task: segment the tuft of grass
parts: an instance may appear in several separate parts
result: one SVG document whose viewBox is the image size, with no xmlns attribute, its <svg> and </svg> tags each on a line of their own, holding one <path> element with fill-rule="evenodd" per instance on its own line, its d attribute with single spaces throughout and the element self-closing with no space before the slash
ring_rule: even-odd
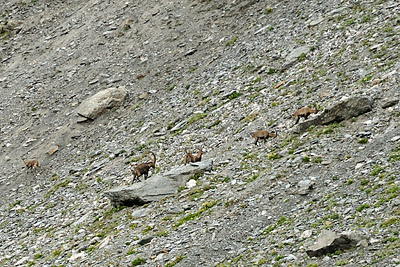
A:
<svg viewBox="0 0 400 267">
<path fill-rule="evenodd" d="M 390 160 L 391 162 L 395 162 L 400 160 L 400 145 L 392 151 L 389 155 Z"/>
<path fill-rule="evenodd" d="M 270 153 L 268 156 L 269 161 L 270 160 L 274 160 L 282 158 L 282 156 L 277 153 L 273 152 L 274 153 Z"/>
<path fill-rule="evenodd" d="M 61 187 L 65 187 L 69 184 L 70 180 L 68 177 L 66 180 L 62 182 L 55 185 L 50 191 L 46 193 L 45 198 L 46 199 L 48 198 Z"/>
<path fill-rule="evenodd" d="M 265 15 L 267 15 L 271 13 L 272 13 L 273 9 L 270 7 L 268 7 L 264 12 Z"/>
<path fill-rule="evenodd" d="M 127 255 L 131 255 L 136 253 L 135 249 L 132 247 L 128 250 Z"/>
<path fill-rule="evenodd" d="M 375 165 L 374 169 L 371 171 L 370 175 L 372 176 L 376 176 L 381 173 L 384 169 L 385 168 L 379 165 Z"/>
<path fill-rule="evenodd" d="M 52 255 L 53 257 L 57 257 L 63 252 L 59 249 L 57 249 L 53 251 Z"/>
<path fill-rule="evenodd" d="M 362 139 L 358 140 L 359 145 L 360 144 L 364 144 L 368 143 L 368 138 L 360 138 Z"/>
<path fill-rule="evenodd" d="M 305 60 L 307 56 L 306 53 L 302 53 L 298 58 L 298 62 L 299 61 L 301 62 Z"/>
<path fill-rule="evenodd" d="M 242 94 L 242 93 L 235 91 L 233 92 L 229 95 L 228 94 L 228 99 L 231 100 L 232 100 L 241 96 Z"/>
<path fill-rule="evenodd" d="M 208 114 L 202 113 L 198 113 L 189 118 L 188 123 L 187 121 L 187 125 L 189 125 L 198 121 L 208 116 L 206 115 Z"/>
<path fill-rule="evenodd" d="M 144 235 L 148 233 L 149 232 L 154 229 L 154 226 L 149 226 L 151 225 L 147 226 L 146 228 L 142 230 L 142 234 Z"/>
<path fill-rule="evenodd" d="M 236 36 L 234 37 L 226 43 L 226 46 L 231 46 L 237 41 L 238 37 L 239 36 Z"/>
<path fill-rule="evenodd" d="M 178 263 L 182 261 L 184 257 L 182 255 L 178 255 L 174 260 L 175 261 L 169 262 L 164 266 L 167 267 L 172 267 L 176 265 Z"/>
<path fill-rule="evenodd" d="M 322 157 L 314 157 L 312 160 L 313 163 L 318 163 L 318 164 L 322 162 Z"/>
<path fill-rule="evenodd" d="M 400 222 L 400 221 L 399 217 L 393 217 L 387 220 L 382 223 L 382 227 L 384 227 L 385 228 L 394 224 L 399 224 Z"/>
<path fill-rule="evenodd" d="M 357 209 L 358 212 L 360 212 L 364 210 L 365 209 L 370 208 L 370 205 L 368 204 L 364 204 L 360 205 Z"/>
<path fill-rule="evenodd" d="M 135 266 L 144 265 L 142 264 L 146 263 L 146 259 L 142 258 L 136 258 L 136 259 L 132 261 L 131 266 Z"/>
</svg>

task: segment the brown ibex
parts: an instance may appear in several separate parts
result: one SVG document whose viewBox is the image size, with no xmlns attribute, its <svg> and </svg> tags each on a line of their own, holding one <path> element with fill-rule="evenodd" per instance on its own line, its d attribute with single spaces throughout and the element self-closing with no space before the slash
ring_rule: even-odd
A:
<svg viewBox="0 0 400 267">
<path fill-rule="evenodd" d="M 132 182 L 136 180 L 139 181 L 139 177 L 142 175 L 144 175 L 145 179 L 147 179 L 150 168 L 155 168 L 156 160 L 156 155 L 152 152 L 149 153 L 153 154 L 153 159 L 149 158 L 153 161 L 150 162 L 138 164 L 132 171 L 133 175 L 134 175 L 133 180 Z M 132 167 L 132 164 L 131 165 Z"/>
<path fill-rule="evenodd" d="M 34 160 L 30 160 L 26 161 L 22 159 L 26 167 L 26 168 L 30 169 L 35 170 L 39 167 L 40 167 L 39 161 L 35 159 Z"/>
<path fill-rule="evenodd" d="M 305 119 L 306 120 L 310 114 L 314 113 L 315 114 L 319 113 L 317 109 L 313 109 L 308 107 L 304 107 L 299 109 L 294 113 L 294 116 L 296 120 L 295 124 L 299 123 L 300 117 L 304 117 Z"/>
<path fill-rule="evenodd" d="M 186 154 L 184 158 L 185 165 L 191 162 L 197 162 L 201 161 L 202 156 L 204 153 L 201 148 L 198 152 L 197 155 L 193 155 L 189 152 L 186 151 L 186 148 L 185 151 Z"/>
<path fill-rule="evenodd" d="M 270 132 L 266 130 L 260 130 L 255 132 L 251 135 L 255 138 L 255 144 L 256 146 L 259 139 L 264 140 L 264 143 L 267 141 L 265 140 L 271 137 L 272 138 L 276 138 L 277 136 L 277 132 Z"/>
</svg>

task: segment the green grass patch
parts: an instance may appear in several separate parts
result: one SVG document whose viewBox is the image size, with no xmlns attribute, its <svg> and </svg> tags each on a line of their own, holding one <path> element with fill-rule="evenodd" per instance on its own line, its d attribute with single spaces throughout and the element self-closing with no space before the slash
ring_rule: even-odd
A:
<svg viewBox="0 0 400 267">
<path fill-rule="evenodd" d="M 170 262 L 169 262 L 164 266 L 167 267 L 172 267 L 176 265 L 178 263 L 182 261 L 184 257 L 182 255 L 178 255 L 175 259 L 174 261 Z"/>
<path fill-rule="evenodd" d="M 234 37 L 226 43 L 226 46 L 231 46 L 237 41 L 238 37 L 239 36 L 236 36 Z"/>
<path fill-rule="evenodd" d="M 187 121 L 187 125 L 189 125 L 194 123 L 208 116 L 206 115 L 208 114 L 202 113 L 198 113 L 189 118 L 188 123 Z"/>
<path fill-rule="evenodd" d="M 227 96 L 229 100 L 232 100 L 241 96 L 242 94 L 242 93 L 235 91 L 233 92 Z"/>
<path fill-rule="evenodd" d="M 360 138 L 362 139 L 358 140 L 359 145 L 360 144 L 364 144 L 368 143 L 368 138 Z"/>
<path fill-rule="evenodd" d="M 135 266 L 144 265 L 142 264 L 146 263 L 146 259 L 142 258 L 136 258 L 136 259 L 132 261 L 131 266 Z"/>
<path fill-rule="evenodd" d="M 392 151 L 389 155 L 389 158 L 391 162 L 395 162 L 399 160 L 400 160 L 400 145 Z"/>
<path fill-rule="evenodd" d="M 387 227 L 395 224 L 399 224 L 400 220 L 400 218 L 398 217 L 393 217 L 387 220 L 382 223 L 382 227 L 386 228 Z"/>
<path fill-rule="evenodd" d="M 270 160 L 274 160 L 282 158 L 283 157 L 279 154 L 274 152 L 272 154 L 271 152 L 268 156 L 269 161 Z"/>
<path fill-rule="evenodd" d="M 364 204 L 360 205 L 357 209 L 358 212 L 360 212 L 364 210 L 365 209 L 370 208 L 370 205 L 368 204 Z"/>
<path fill-rule="evenodd" d="M 134 248 L 132 247 L 128 250 L 127 255 L 137 254 L 136 253 L 136 252 Z"/>
<path fill-rule="evenodd" d="M 54 186 L 50 191 L 46 193 L 45 198 L 46 199 L 48 198 L 61 187 L 66 187 L 70 183 L 70 179 L 68 177 L 66 180 L 62 182 L 55 185 Z"/>
<path fill-rule="evenodd" d="M 314 157 L 312 160 L 313 163 L 317 163 L 318 164 L 322 162 L 322 157 Z"/>
<path fill-rule="evenodd" d="M 267 15 L 271 13 L 272 13 L 273 9 L 270 7 L 268 8 L 264 11 L 265 16 L 266 15 Z"/>
<path fill-rule="evenodd" d="M 370 175 L 373 176 L 377 176 L 379 174 L 384 171 L 384 167 L 383 167 L 379 165 L 375 165 L 373 170 L 371 171 Z"/>
<path fill-rule="evenodd" d="M 178 222 L 173 226 L 177 228 L 186 222 L 199 218 L 205 212 L 210 209 L 218 203 L 217 201 L 213 200 L 203 203 L 202 207 L 196 212 L 195 213 L 191 213 L 180 219 L 179 218 Z"/>
</svg>

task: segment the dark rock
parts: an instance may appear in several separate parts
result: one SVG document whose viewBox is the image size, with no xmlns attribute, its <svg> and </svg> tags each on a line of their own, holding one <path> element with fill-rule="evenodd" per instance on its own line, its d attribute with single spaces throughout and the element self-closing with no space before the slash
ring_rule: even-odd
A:
<svg viewBox="0 0 400 267">
<path fill-rule="evenodd" d="M 151 242 L 151 241 L 154 237 L 153 236 L 149 236 L 149 237 L 144 238 L 139 241 L 138 244 L 140 245 L 144 245 Z"/>
<path fill-rule="evenodd" d="M 363 114 L 372 110 L 372 102 L 369 98 L 365 97 L 352 97 L 331 107 L 324 110 L 320 115 L 299 124 L 294 131 L 298 133 L 306 131 L 310 126 L 315 125 L 324 125 L 336 122 L 340 122 Z"/>
</svg>

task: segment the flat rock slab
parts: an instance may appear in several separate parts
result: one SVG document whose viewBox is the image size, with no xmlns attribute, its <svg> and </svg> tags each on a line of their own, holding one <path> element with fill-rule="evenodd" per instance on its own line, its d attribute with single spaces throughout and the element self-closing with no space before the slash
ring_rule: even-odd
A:
<svg viewBox="0 0 400 267">
<path fill-rule="evenodd" d="M 84 118 L 94 120 L 106 110 L 115 107 L 119 106 L 123 101 L 127 95 L 127 91 L 125 87 L 121 86 L 105 89 L 86 99 L 76 108 L 76 113 Z"/>
<path fill-rule="evenodd" d="M 176 167 L 165 173 L 152 176 L 142 182 L 136 183 L 129 186 L 119 186 L 103 193 L 104 195 L 110 199 L 112 204 L 117 206 L 118 205 L 130 206 L 137 205 L 143 205 L 150 202 L 157 201 L 167 196 L 173 195 L 177 193 L 180 186 L 184 186 L 191 176 L 208 171 L 212 171 L 213 161 L 211 160 L 205 160 L 205 161 L 193 163 L 185 166 Z"/>
<path fill-rule="evenodd" d="M 321 114 L 299 124 L 293 131 L 297 133 L 301 133 L 307 130 L 310 126 L 315 125 L 326 125 L 335 122 L 339 122 L 356 117 L 372 110 L 372 102 L 369 98 L 365 97 L 352 97 L 347 99 L 324 110 Z"/>
</svg>

